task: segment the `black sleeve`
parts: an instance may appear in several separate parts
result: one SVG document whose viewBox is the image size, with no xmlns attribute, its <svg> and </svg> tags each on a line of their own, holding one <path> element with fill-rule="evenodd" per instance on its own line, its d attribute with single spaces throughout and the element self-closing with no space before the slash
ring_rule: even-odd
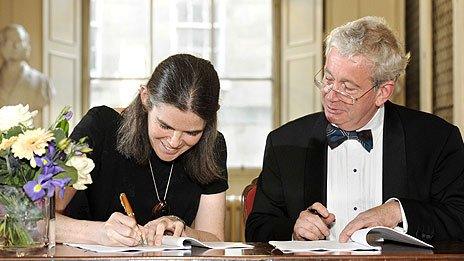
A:
<svg viewBox="0 0 464 261">
<path fill-rule="evenodd" d="M 425 241 L 464 240 L 464 148 L 463 142 L 461 136 L 457 127 L 453 126 L 450 130 L 448 137 L 443 145 L 438 159 L 435 163 L 430 191 L 431 198 L 426 202 L 408 198 L 399 198 L 403 207 L 408 223 L 408 234 Z"/>
<path fill-rule="evenodd" d="M 89 110 L 88 112 L 76 126 L 70 136 L 72 140 L 77 141 L 83 137 L 87 137 L 87 142 L 93 151 L 87 155 L 95 162 L 95 167 L 90 174 L 91 174 L 92 180 L 96 180 L 98 174 L 101 166 L 100 161 L 104 142 L 106 125 L 109 121 L 109 115 L 111 115 L 111 108 L 101 106 L 103 107 L 96 107 Z M 88 190 L 78 190 L 67 206 L 64 213 L 68 216 L 73 218 L 90 220 L 91 218 L 87 193 L 89 193 Z"/>
<path fill-rule="evenodd" d="M 291 240 L 293 228 L 293 223 L 287 212 L 286 207 L 281 176 L 275 156 L 272 142 L 271 133 L 267 138 L 264 156 L 262 171 L 258 179 L 257 185 L 257 189 L 252 211 L 246 221 L 246 241 L 251 242 L 267 242 L 271 240 Z"/>
<path fill-rule="evenodd" d="M 217 161 L 220 171 L 220 177 L 211 183 L 203 187 L 202 194 L 214 194 L 222 192 L 228 190 L 228 175 L 226 163 L 227 159 L 227 152 L 226 143 L 223 135 L 219 131 L 218 136 L 216 140 L 215 149 L 217 156 Z"/>
</svg>

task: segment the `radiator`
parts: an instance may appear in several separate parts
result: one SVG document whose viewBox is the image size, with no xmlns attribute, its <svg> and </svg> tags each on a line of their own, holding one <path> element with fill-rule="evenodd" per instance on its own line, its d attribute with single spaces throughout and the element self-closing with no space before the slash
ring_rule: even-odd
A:
<svg viewBox="0 0 464 261">
<path fill-rule="evenodd" d="M 244 242 L 244 225 L 242 215 L 242 209 L 241 196 L 233 195 L 226 195 L 226 207 L 225 230 L 225 241 L 240 241 Z"/>
</svg>

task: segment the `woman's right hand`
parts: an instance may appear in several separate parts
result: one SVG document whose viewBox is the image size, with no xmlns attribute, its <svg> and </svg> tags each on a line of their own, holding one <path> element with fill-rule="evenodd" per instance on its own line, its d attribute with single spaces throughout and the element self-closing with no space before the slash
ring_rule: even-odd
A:
<svg viewBox="0 0 464 261">
<path fill-rule="evenodd" d="M 114 212 L 107 221 L 103 223 L 100 231 L 100 244 L 110 246 L 134 246 L 139 245 L 142 240 L 141 229 L 137 224 L 135 219 L 133 218 L 118 212 Z"/>
</svg>

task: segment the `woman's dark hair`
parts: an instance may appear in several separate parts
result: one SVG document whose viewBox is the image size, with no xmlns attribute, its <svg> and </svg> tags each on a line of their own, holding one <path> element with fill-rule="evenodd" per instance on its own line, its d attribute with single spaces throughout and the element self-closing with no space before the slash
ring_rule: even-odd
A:
<svg viewBox="0 0 464 261">
<path fill-rule="evenodd" d="M 149 94 L 149 98 L 145 109 L 142 103 L 140 93 L 122 113 L 122 121 L 117 134 L 117 150 L 125 156 L 134 160 L 139 164 L 147 164 L 152 149 L 148 135 L 148 113 L 146 109 L 150 110 L 159 103 L 169 104 L 184 112 L 193 112 L 205 121 L 205 128 L 199 142 L 187 151 L 181 157 L 185 164 L 186 171 L 191 178 L 204 185 L 219 177 L 220 170 L 217 163 L 214 149 L 217 135 L 217 112 L 219 108 L 219 96 L 220 84 L 218 76 L 213 66 L 209 61 L 187 54 L 177 54 L 167 58 L 157 66 L 146 86 Z"/>
</svg>

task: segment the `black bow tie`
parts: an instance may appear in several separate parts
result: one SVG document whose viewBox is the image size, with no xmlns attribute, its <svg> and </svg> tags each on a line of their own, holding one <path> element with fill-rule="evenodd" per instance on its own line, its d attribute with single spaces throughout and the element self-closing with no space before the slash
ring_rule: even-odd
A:
<svg viewBox="0 0 464 261">
<path fill-rule="evenodd" d="M 346 131 L 336 127 L 330 124 L 328 124 L 326 129 L 326 133 L 328 141 L 328 144 L 332 150 L 341 144 L 346 140 L 351 139 L 359 141 L 364 148 L 369 152 L 370 152 L 373 147 L 372 133 L 371 130 L 353 131 Z"/>
</svg>

